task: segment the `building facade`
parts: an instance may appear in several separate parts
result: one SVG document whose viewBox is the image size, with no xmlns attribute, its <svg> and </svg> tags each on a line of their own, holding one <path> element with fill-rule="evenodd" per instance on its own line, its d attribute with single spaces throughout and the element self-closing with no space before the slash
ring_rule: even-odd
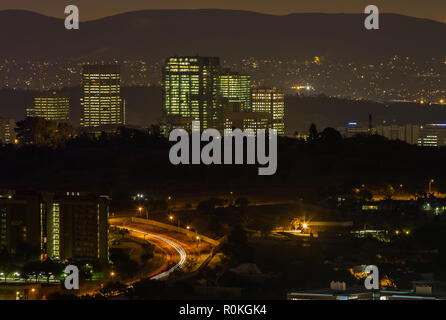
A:
<svg viewBox="0 0 446 320">
<path fill-rule="evenodd" d="M 227 103 L 224 108 L 224 129 L 227 130 L 239 129 L 243 130 L 252 129 L 255 135 L 257 130 L 262 129 L 268 129 L 272 122 L 272 116 L 270 113 L 266 112 L 240 111 L 239 104 Z"/>
<path fill-rule="evenodd" d="M 420 131 L 419 137 L 417 142 L 419 146 L 428 147 L 435 147 L 446 146 L 446 124 L 427 124 L 419 127 L 419 133 Z"/>
<path fill-rule="evenodd" d="M 418 142 L 420 132 L 419 131 L 419 126 L 410 124 L 404 125 L 378 125 L 375 130 L 374 133 L 385 137 L 390 140 L 398 140 L 403 141 L 409 144 L 417 144 Z"/>
<path fill-rule="evenodd" d="M 0 191 L 0 246 L 5 247 L 10 252 L 14 252 L 17 247 L 22 244 L 27 244 L 40 250 L 42 259 L 49 258 L 56 260 L 94 261 L 107 262 L 109 258 L 108 235 L 109 197 L 84 194 L 76 192 L 71 192 L 64 194 L 25 192 L 18 193 L 10 190 Z"/>
<path fill-rule="evenodd" d="M 30 193 L 26 194 L 17 194 L 11 190 L 2 190 L 0 193 L 0 247 L 5 248 L 11 253 L 14 253 L 17 247 L 22 244 L 26 244 L 37 248 L 39 244 L 39 235 L 40 233 L 38 212 L 39 208 L 39 196 Z"/>
<path fill-rule="evenodd" d="M 201 127 L 204 130 L 208 128 L 222 129 L 222 108 L 221 101 L 218 90 L 220 67 L 219 59 L 215 57 L 171 57 L 166 60 L 163 71 L 163 121 L 169 125 L 168 131 L 175 128 L 183 128 L 191 131 L 190 125 L 192 121 L 200 121 Z"/>
<path fill-rule="evenodd" d="M 89 195 L 83 195 L 77 192 L 68 192 L 64 195 L 56 194 L 43 194 L 40 206 L 41 235 L 40 242 L 41 248 L 44 254 L 50 258 L 56 260 L 64 260 L 68 259 L 107 262 L 109 257 L 108 242 L 108 229 L 109 199 L 105 196 L 98 197 Z"/>
<path fill-rule="evenodd" d="M 276 129 L 279 135 L 284 135 L 285 131 L 284 116 L 284 93 L 276 88 L 270 88 L 252 89 L 250 76 L 237 73 L 227 69 L 222 69 L 218 58 L 212 57 L 171 57 L 166 60 L 163 71 L 163 117 L 161 126 L 165 136 L 173 129 L 181 128 L 192 132 L 192 121 L 200 121 L 200 131 L 210 128 L 217 129 L 222 134 L 224 130 L 238 128 L 242 130 L 251 129 L 255 131 L 259 129 Z"/>
<path fill-rule="evenodd" d="M 252 95 L 252 112 L 268 113 L 271 115 L 272 119 L 270 128 L 277 130 L 278 135 L 285 135 L 284 113 L 285 115 L 284 96 L 283 91 L 276 88 L 259 88 L 253 90 Z"/>
<path fill-rule="evenodd" d="M 357 125 L 359 124 L 355 122 L 351 122 L 345 127 L 340 127 L 336 129 L 341 133 L 341 135 L 346 138 L 350 138 L 358 134 L 376 134 L 384 137 L 390 140 L 398 140 L 403 141 L 409 144 L 418 144 L 420 135 L 420 126 L 416 125 L 409 124 L 401 125 L 379 125 L 373 128 Z"/>
<path fill-rule="evenodd" d="M 240 106 L 238 111 L 243 112 L 248 112 L 252 111 L 252 106 L 251 77 L 247 75 L 242 75 L 236 72 L 233 72 L 228 69 L 222 71 L 219 77 L 218 86 L 219 93 L 223 99 L 227 101 L 227 103 L 236 104 Z"/>
<path fill-rule="evenodd" d="M 82 72 L 83 96 L 81 103 L 82 108 L 81 115 L 81 119 L 80 123 L 82 127 L 89 127 L 114 126 L 125 125 L 126 121 L 126 108 L 125 101 L 121 96 L 121 84 L 120 69 L 119 65 L 84 65 Z"/>
<path fill-rule="evenodd" d="M 0 143 L 3 144 L 11 144 L 16 142 L 16 134 L 15 130 L 16 126 L 16 122 L 14 119 L 10 119 L 0 118 Z"/>
<path fill-rule="evenodd" d="M 34 107 L 26 109 L 26 113 L 27 117 L 39 117 L 49 121 L 68 122 L 70 115 L 70 101 L 69 97 L 61 95 L 55 92 L 51 92 L 47 93 L 42 93 L 38 95 L 34 98 Z"/>
<path fill-rule="evenodd" d="M 337 129 L 341 134 L 344 138 L 350 138 L 356 135 L 361 134 L 373 134 L 376 132 L 368 127 L 359 126 L 357 122 L 349 122 L 347 126 L 345 127 L 338 127 Z"/>
</svg>

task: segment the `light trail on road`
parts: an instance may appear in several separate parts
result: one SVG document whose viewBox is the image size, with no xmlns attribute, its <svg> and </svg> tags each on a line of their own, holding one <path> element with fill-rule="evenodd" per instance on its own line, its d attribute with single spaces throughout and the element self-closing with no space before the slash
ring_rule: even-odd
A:
<svg viewBox="0 0 446 320">
<path fill-rule="evenodd" d="M 178 253 L 180 257 L 180 261 L 174 266 L 172 268 L 150 278 L 150 279 L 154 280 L 158 280 L 164 278 L 168 276 L 173 272 L 178 269 L 181 268 L 185 261 L 187 256 L 186 252 L 182 246 L 171 240 L 164 237 L 158 235 L 127 227 L 123 227 L 119 226 L 119 228 L 123 228 L 133 232 L 139 233 L 156 239 L 169 245 L 175 249 Z"/>
</svg>

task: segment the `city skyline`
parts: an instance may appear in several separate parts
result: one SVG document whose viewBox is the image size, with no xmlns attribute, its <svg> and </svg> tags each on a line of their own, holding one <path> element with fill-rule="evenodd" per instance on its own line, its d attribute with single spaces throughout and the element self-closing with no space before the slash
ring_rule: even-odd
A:
<svg viewBox="0 0 446 320">
<path fill-rule="evenodd" d="M 260 315 L 277 318 L 275 300 L 446 300 L 446 166 L 446 46 L 444 42 L 446 1 L 376 0 L 381 16 L 363 14 L 366 0 L 276 0 L 107 1 L 3 0 L 0 6 L 0 81 L 0 216 L 0 300 L 143 300 L 148 317 L 159 308 L 166 319 L 188 316 L 219 315 L 236 317 Z M 80 6 L 81 29 L 71 28 L 64 12 L 66 5 Z M 289 303 L 283 305 L 289 315 L 301 311 Z M 260 302 L 245 305 L 237 300 Z M 190 10 L 152 10 L 177 8 Z"/>
<path fill-rule="evenodd" d="M 46 0 L 37 2 L 28 0 L 13 1 L 5 0 L 0 5 L 0 10 L 17 9 L 24 9 L 59 18 L 64 18 L 64 6 L 72 4 L 79 6 L 81 13 L 81 21 L 94 20 L 130 11 L 145 10 L 205 9 L 220 9 L 243 10 L 276 15 L 284 15 L 294 13 L 307 13 L 311 12 L 324 13 L 363 13 L 365 7 L 371 3 L 364 0 L 343 0 L 334 2 L 329 0 L 302 1 L 280 0 L 272 2 L 268 0 L 232 0 L 228 1 L 216 0 L 194 0 L 186 2 L 178 0 L 156 1 L 130 0 L 123 3 L 116 1 L 111 6 L 109 1 L 100 0 L 94 2 L 83 0 L 61 2 L 56 0 Z M 382 13 L 394 13 L 446 22 L 446 3 L 434 0 L 427 0 L 422 2 L 410 2 L 399 0 L 376 0 L 373 4 L 379 7 Z"/>
</svg>

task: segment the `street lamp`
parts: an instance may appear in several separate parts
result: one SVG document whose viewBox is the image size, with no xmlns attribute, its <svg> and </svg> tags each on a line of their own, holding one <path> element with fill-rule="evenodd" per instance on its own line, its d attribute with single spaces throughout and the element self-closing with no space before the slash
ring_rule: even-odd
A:
<svg viewBox="0 0 446 320">
<path fill-rule="evenodd" d="M 177 218 L 178 224 L 178 232 L 180 232 L 180 220 L 181 219 Z M 169 218 L 172 224 L 173 224 L 173 222 L 174 216 L 172 215 L 170 215 Z"/>
<path fill-rule="evenodd" d="M 429 194 L 433 193 L 432 192 L 432 183 L 436 182 L 433 180 L 435 179 L 431 179 L 429 182 Z"/>
<path fill-rule="evenodd" d="M 199 236 L 196 236 L 197 244 L 197 248 L 198 250 L 199 246 L 201 240 Z"/>
<path fill-rule="evenodd" d="M 173 208 L 172 201 L 173 203 L 173 198 L 172 196 L 168 196 L 167 201 L 167 206 L 168 214 L 172 213 L 173 212 Z"/>
</svg>

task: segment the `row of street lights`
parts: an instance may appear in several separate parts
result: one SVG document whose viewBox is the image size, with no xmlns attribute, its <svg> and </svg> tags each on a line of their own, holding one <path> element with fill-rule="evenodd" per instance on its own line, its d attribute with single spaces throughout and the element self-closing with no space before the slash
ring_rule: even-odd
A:
<svg viewBox="0 0 446 320">
<path fill-rule="evenodd" d="M 149 219 L 148 212 L 147 208 L 143 206 L 139 206 L 137 209 L 139 213 L 139 215 L 143 215 L 143 212 L 145 212 L 145 217 L 147 220 Z M 167 197 L 168 205 L 168 213 L 171 213 L 170 207 L 173 199 L 172 195 Z M 197 248 L 199 248 L 201 240 L 197 230 L 195 230 L 196 234 L 195 239 L 197 242 Z M 169 214 L 168 218 L 172 225 L 175 218 L 173 215 Z M 231 190 L 230 195 L 230 201 L 233 201 L 233 198 L 234 194 Z M 178 226 L 178 231 L 180 231 L 180 220 L 178 217 L 177 222 L 178 220 L 177 228 Z M 187 224 L 186 228 L 189 232 L 191 228 L 191 227 Z M 139 196 L 142 198 L 142 195 Z"/>
<path fill-rule="evenodd" d="M 197 229 L 195 229 L 195 233 L 196 233 L 195 239 L 197 240 L 197 248 L 199 248 L 199 245 L 201 241 L 201 238 L 199 237 Z M 172 224 L 173 224 L 174 217 L 173 215 L 169 215 L 169 219 Z M 178 232 L 180 232 L 180 220 L 179 218 L 177 219 L 178 223 Z M 191 228 L 189 225 L 188 226 L 187 224 L 186 228 L 189 232 Z"/>
<path fill-rule="evenodd" d="M 148 210 L 146 206 L 141 205 L 137 207 L 137 208 L 139 215 L 142 215 L 143 213 L 144 210 L 145 212 L 146 218 L 148 221 Z M 173 198 L 171 197 L 173 196 L 169 196 L 167 197 L 168 209 L 169 214 L 170 212 L 170 205 Z M 143 199 L 148 200 L 143 196 L 145 195 L 139 194 L 134 197 L 135 201 L 137 199 Z"/>
</svg>

